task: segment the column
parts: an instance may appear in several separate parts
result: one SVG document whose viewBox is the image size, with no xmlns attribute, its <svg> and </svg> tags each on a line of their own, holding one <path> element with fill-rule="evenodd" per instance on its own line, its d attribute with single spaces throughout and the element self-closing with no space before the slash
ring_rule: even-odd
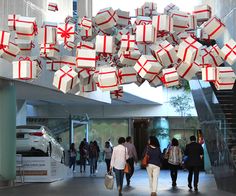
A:
<svg viewBox="0 0 236 196">
<path fill-rule="evenodd" d="M 15 179 L 16 173 L 15 159 L 16 155 L 16 102 L 15 87 L 13 82 L 1 79 L 0 80 L 0 181 L 10 181 Z"/>
<path fill-rule="evenodd" d="M 92 17 L 92 0 L 78 0 L 78 17 L 84 17 L 82 16 Z"/>
</svg>

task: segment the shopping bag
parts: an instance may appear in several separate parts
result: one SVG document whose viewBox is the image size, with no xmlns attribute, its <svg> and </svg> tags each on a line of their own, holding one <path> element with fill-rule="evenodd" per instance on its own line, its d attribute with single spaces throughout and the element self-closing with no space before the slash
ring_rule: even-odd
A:
<svg viewBox="0 0 236 196">
<path fill-rule="evenodd" d="M 130 173 L 131 172 L 131 168 L 129 164 L 130 163 L 127 163 L 125 164 L 124 173 Z"/>
<path fill-rule="evenodd" d="M 105 176 L 104 184 L 106 188 L 107 189 L 112 190 L 114 185 L 114 174 L 112 172 L 108 172 Z"/>
</svg>

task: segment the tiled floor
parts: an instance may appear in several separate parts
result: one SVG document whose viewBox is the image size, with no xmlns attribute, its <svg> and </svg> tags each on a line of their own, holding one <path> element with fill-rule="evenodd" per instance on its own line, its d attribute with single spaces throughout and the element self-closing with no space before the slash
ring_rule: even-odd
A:
<svg viewBox="0 0 236 196">
<path fill-rule="evenodd" d="M 99 170 L 100 170 L 95 177 L 91 177 L 87 174 L 81 174 L 77 172 L 74 177 L 69 179 L 52 183 L 40 183 L 28 184 L 21 186 L 0 190 L 0 196 L 109 196 L 118 195 L 116 189 L 110 191 L 105 189 L 103 184 L 104 178 L 104 167 L 100 165 Z M 194 195 L 203 196 L 234 196 L 236 195 L 220 191 L 217 190 L 216 185 L 214 179 L 212 175 L 206 175 L 205 173 L 201 173 L 200 178 L 199 189 L 199 193 L 189 192 L 187 186 L 186 187 L 187 172 L 180 171 L 178 178 L 178 186 L 175 190 L 171 188 L 171 182 L 170 177 L 168 171 L 161 171 L 158 188 L 158 196 L 196 196 Z M 124 187 L 124 196 L 146 196 L 150 195 L 149 192 L 148 178 L 145 170 L 141 170 L 137 168 L 131 182 L 131 188 Z M 126 184 L 125 180 L 123 184 Z"/>
</svg>

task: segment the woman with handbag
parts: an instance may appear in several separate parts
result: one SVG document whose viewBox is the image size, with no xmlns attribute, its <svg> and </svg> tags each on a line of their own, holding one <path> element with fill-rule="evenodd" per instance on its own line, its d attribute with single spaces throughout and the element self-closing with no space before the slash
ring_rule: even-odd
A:
<svg viewBox="0 0 236 196">
<path fill-rule="evenodd" d="M 173 138 L 171 144 L 167 150 L 165 155 L 168 160 L 170 172 L 171 177 L 172 181 L 172 187 L 176 187 L 177 185 L 176 183 L 177 179 L 178 169 L 182 162 L 182 154 L 181 150 L 178 145 L 180 144 L 176 138 Z"/>
<path fill-rule="evenodd" d="M 146 167 L 149 178 L 149 182 L 150 186 L 151 196 L 156 196 L 157 194 L 157 189 L 158 179 L 160 172 L 161 163 L 162 159 L 162 153 L 161 155 L 160 145 L 158 139 L 154 136 L 150 136 L 149 139 L 144 158 L 143 162 L 147 161 L 147 163 Z M 144 165 L 145 167 L 145 164 Z"/>
<path fill-rule="evenodd" d="M 123 182 L 124 175 L 124 171 L 126 164 L 126 162 L 129 157 L 127 152 L 127 148 L 124 146 L 125 140 L 125 138 L 124 137 L 120 137 L 118 140 L 118 145 L 114 147 L 111 159 L 111 171 L 113 167 L 113 169 L 115 173 L 116 178 L 117 188 L 119 192 L 119 196 L 123 195 L 122 194 Z"/>
</svg>

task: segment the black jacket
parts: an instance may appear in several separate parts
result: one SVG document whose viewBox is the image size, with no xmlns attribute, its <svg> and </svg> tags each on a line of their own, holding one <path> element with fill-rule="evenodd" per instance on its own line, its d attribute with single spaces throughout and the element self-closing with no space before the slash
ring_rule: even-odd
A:
<svg viewBox="0 0 236 196">
<path fill-rule="evenodd" d="M 191 142 L 191 143 L 186 145 L 185 154 L 187 157 L 187 166 L 201 166 L 202 164 L 202 160 L 200 156 L 203 155 L 203 149 L 201 145 L 202 144 L 200 144 L 196 142 Z"/>
</svg>

